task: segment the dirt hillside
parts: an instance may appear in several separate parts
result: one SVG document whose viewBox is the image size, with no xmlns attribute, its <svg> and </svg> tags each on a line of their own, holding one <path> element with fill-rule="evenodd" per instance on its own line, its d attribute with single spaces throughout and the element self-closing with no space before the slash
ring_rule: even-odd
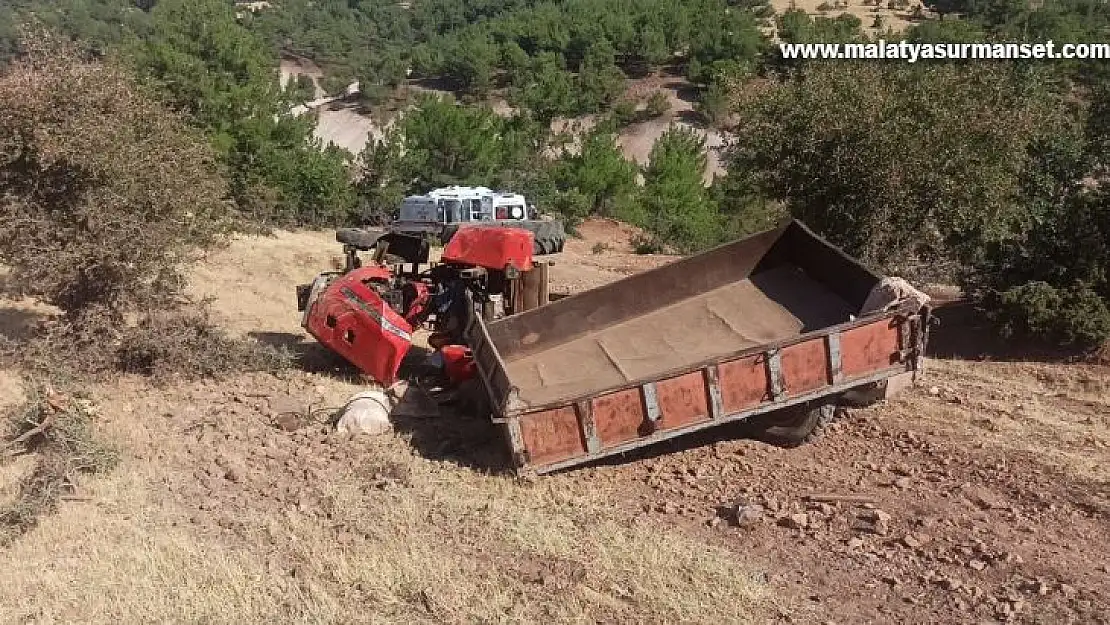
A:
<svg viewBox="0 0 1110 625">
<path fill-rule="evenodd" d="M 328 266 L 339 252 L 332 233 L 281 233 L 271 238 L 245 238 L 206 259 L 194 272 L 194 293 L 212 297 L 217 322 L 232 331 L 297 350 L 309 369 L 158 387 L 138 377 L 125 377 L 93 390 L 98 432 L 117 446 L 122 462 L 104 477 L 83 480 L 79 496 L 6 550 L 0 581 L 0 622 L 415 623 L 536 622 L 673 623 L 1107 623 L 1110 616 L 1110 368 L 1091 365 L 967 359 L 947 354 L 929 359 L 929 381 L 890 402 L 848 411 L 816 444 L 788 450 L 718 431 L 596 466 L 530 480 L 506 477 L 499 438 L 485 422 L 413 400 L 395 420 L 396 433 L 345 441 L 322 424 L 327 412 L 366 385 L 347 368 L 328 361 L 299 329 L 293 287 Z M 557 293 L 587 289 L 672 259 L 629 254 L 629 227 L 595 220 L 553 260 Z M 0 499 L 9 496 L 26 463 L 0 465 Z M 0 372 L 0 398 L 13 403 L 21 390 L 17 371 Z M 856 502 L 814 502 L 814 493 L 849 498 Z M 0 318 L 15 319 L 11 302 L 0 304 Z"/>
</svg>

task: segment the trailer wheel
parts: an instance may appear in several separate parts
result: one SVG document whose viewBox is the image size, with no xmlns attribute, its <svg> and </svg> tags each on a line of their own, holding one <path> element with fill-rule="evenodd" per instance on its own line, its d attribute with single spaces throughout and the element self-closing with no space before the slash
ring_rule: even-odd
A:
<svg viewBox="0 0 1110 625">
<path fill-rule="evenodd" d="M 835 399 L 819 403 L 798 405 L 756 417 L 751 422 L 756 437 L 786 447 L 794 447 L 814 442 L 823 434 L 823 430 L 835 420 L 838 408 Z"/>
</svg>

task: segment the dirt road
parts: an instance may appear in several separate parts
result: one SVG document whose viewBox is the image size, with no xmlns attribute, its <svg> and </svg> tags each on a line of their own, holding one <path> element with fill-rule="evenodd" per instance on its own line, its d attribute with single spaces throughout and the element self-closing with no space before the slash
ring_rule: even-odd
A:
<svg viewBox="0 0 1110 625">
<path fill-rule="evenodd" d="M 582 469 L 525 481 L 504 476 L 500 443 L 484 422 L 415 401 L 396 422 L 396 435 L 340 440 L 322 424 L 327 408 L 338 405 L 365 383 L 301 338 L 292 287 L 328 265 L 338 250 L 330 233 L 283 234 L 269 239 L 244 240 L 213 256 L 194 272 L 195 292 L 213 297 L 217 321 L 233 331 L 288 346 L 302 354 L 309 369 L 160 387 L 130 376 L 94 390 L 100 433 L 117 444 L 123 460 L 113 474 L 82 482 L 81 495 L 7 550 L 0 580 L 0 622 L 474 622 L 1104 623 L 1110 609 L 1110 368 L 1091 365 L 931 358 L 928 383 L 895 400 L 847 412 L 816 444 L 785 450 L 722 431 Z M 579 291 L 671 259 L 628 254 L 628 227 L 595 221 L 555 259 L 555 291 Z M 8 464 L 0 472 L 0 499 L 8 494 L 21 466 Z M 16 394 L 12 371 L 0 376 L 5 396 Z"/>
</svg>

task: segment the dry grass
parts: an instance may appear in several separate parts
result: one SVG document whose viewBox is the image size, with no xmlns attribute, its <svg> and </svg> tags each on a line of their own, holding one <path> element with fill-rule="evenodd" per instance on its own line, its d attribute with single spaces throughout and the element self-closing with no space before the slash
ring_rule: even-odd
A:
<svg viewBox="0 0 1110 625">
<path fill-rule="evenodd" d="M 0 582 L 0 600 L 12 621 L 31 616 L 39 622 L 204 622 L 208 623 L 317 622 L 475 623 L 488 622 L 743 622 L 757 619 L 765 604 L 759 584 L 745 577 L 734 553 L 702 543 L 673 528 L 632 525 L 611 507 L 618 494 L 599 489 L 585 492 L 569 478 L 554 477 L 531 483 L 489 475 L 416 456 L 403 436 L 388 436 L 360 442 L 357 463 L 331 463 L 327 478 L 305 484 L 322 503 L 319 512 L 264 505 L 270 493 L 245 487 L 226 498 L 236 531 L 188 523 L 199 502 L 163 490 L 165 486 L 204 468 L 203 446 L 182 445 L 181 420 L 156 416 L 169 412 L 185 415 L 189 392 L 174 392 L 157 402 L 149 400 L 150 389 L 137 386 L 101 389 L 99 396 L 113 416 L 103 431 L 123 445 L 124 462 L 112 475 L 86 483 L 91 502 L 70 502 L 10 548 Z M 227 422 L 226 427 L 251 428 L 254 424 Z M 261 377 L 248 381 L 256 389 Z"/>
<path fill-rule="evenodd" d="M 116 454 L 93 434 L 93 414 L 82 400 L 56 393 L 47 386 L 31 387 L 24 405 L 8 409 L 5 440 L 10 442 L 0 448 L 0 463 L 27 456 L 33 457 L 33 463 L 25 462 L 8 478 L 19 478 L 0 487 L 9 494 L 0 509 L 0 546 L 8 544 L 35 527 L 42 517 L 55 511 L 62 500 L 76 492 L 80 476 L 105 472 L 116 464 Z"/>
<path fill-rule="evenodd" d="M 320 440 L 320 433 L 283 433 L 270 426 L 269 399 L 286 395 L 317 406 L 334 406 L 362 387 L 338 377 L 291 371 L 153 388 L 146 379 L 130 376 L 96 388 L 93 397 L 100 410 L 95 432 L 118 447 L 122 463 L 110 474 L 82 479 L 83 501 L 69 501 L 5 550 L 0 576 L 0 622 L 379 623 L 646 623 L 709 623 L 762 622 L 775 607 L 763 582 L 746 573 L 756 565 L 712 538 L 655 515 L 641 522 L 621 479 L 588 480 L 576 473 L 521 481 L 421 456 L 414 436 L 400 434 L 341 442 Z M 959 405 L 917 390 L 883 408 L 910 416 L 929 427 L 1003 448 L 1032 449 L 1080 474 L 1106 479 L 1107 412 L 1110 379 L 1106 369 L 1047 365 L 930 361 L 930 382 L 961 397 Z M 213 296 L 219 324 L 240 336 L 257 330 L 283 335 L 300 334 L 291 288 L 326 267 L 338 248 L 330 233 L 281 233 L 275 238 L 243 238 L 213 255 L 194 274 L 195 292 Z M 0 504 L 28 472 L 27 465 L 0 469 Z M 0 401 L 19 390 L 12 376 L 0 376 Z M 236 480 L 221 475 L 225 456 L 242 465 Z M 581 256 L 598 263 L 609 255 L 593 255 L 586 239 Z"/>
<path fill-rule="evenodd" d="M 768 605 L 761 582 L 750 580 L 735 553 L 705 543 L 679 528 L 632 523 L 614 486 L 585 489 L 571 476 L 552 476 L 531 484 L 421 457 L 407 434 L 321 446 L 271 427 L 264 396 L 291 395 L 314 405 L 337 405 L 362 387 L 337 376 L 290 371 L 154 388 L 148 380 L 131 375 L 95 388 L 99 435 L 119 446 L 122 462 L 110 475 L 82 480 L 82 493 L 91 499 L 67 502 L 4 552 L 7 565 L 0 574 L 0 622 L 77 622 L 312 623 L 757 622 Z M 341 251 L 332 233 L 279 233 L 274 237 L 243 237 L 215 252 L 192 272 L 193 296 L 211 296 L 217 325 L 240 337 L 261 331 L 271 338 L 301 337 L 293 285 L 308 281 Z M 246 478 L 239 482 L 210 477 L 215 460 L 225 455 L 243 460 Z M 276 447 L 292 457 L 275 465 L 258 452 Z M 282 496 L 287 490 L 308 497 L 310 508 Z M 13 466 L 0 480 L 18 478 Z M 214 481 L 211 492 L 199 486 Z"/>
<path fill-rule="evenodd" d="M 272 236 L 238 236 L 228 248 L 208 252 L 205 258 L 192 269 L 188 293 L 197 299 L 213 298 L 213 320 L 221 327 L 238 336 L 261 332 L 302 334 L 296 308 L 295 285 L 309 282 L 321 271 L 330 270 L 333 257 L 342 257 L 342 246 L 336 242 L 334 232 L 290 232 L 278 231 Z"/>
<path fill-rule="evenodd" d="M 914 414 L 929 428 L 959 433 L 978 443 L 1000 449 L 1034 453 L 1046 463 L 1063 469 L 1076 476 L 1110 483 L 1110 368 L 1102 366 L 1068 365 L 1028 362 L 981 362 L 950 360 L 931 360 L 923 388 L 937 387 L 941 392 L 939 399 L 920 392 L 907 395 L 905 399 L 892 405 L 892 409 Z"/>
</svg>

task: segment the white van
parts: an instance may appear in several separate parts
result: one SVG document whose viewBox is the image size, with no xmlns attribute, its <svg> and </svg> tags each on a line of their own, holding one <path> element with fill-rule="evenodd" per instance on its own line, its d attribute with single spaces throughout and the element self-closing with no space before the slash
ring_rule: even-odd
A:
<svg viewBox="0 0 1110 625">
<path fill-rule="evenodd" d="M 390 225 L 392 231 L 414 234 L 439 234 L 447 224 L 500 221 L 527 221 L 535 210 L 528 205 L 524 195 L 497 192 L 485 187 L 468 187 L 454 186 L 431 190 L 428 194 L 406 197 L 402 201 L 397 219 Z"/>
</svg>

